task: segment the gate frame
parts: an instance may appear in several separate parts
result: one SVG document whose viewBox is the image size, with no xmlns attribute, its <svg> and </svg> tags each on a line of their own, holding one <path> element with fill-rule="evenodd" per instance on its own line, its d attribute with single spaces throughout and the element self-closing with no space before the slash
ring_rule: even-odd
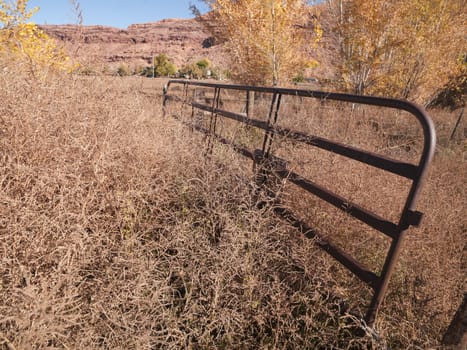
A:
<svg viewBox="0 0 467 350">
<path fill-rule="evenodd" d="M 380 276 L 373 272 L 316 232 L 304 222 L 296 218 L 294 214 L 284 208 L 277 208 L 276 212 L 292 224 L 308 238 L 316 238 L 316 243 L 362 281 L 373 289 L 374 293 L 364 319 L 368 326 L 373 326 L 387 290 L 389 281 L 395 267 L 407 229 L 411 226 L 420 226 L 423 214 L 416 210 L 416 203 L 430 163 L 434 154 L 436 142 L 436 134 L 433 122 L 422 107 L 408 101 L 377 97 L 298 89 L 222 84 L 183 80 L 169 80 L 163 91 L 163 115 L 166 115 L 167 101 L 174 100 L 191 107 L 193 117 L 195 109 L 210 113 L 209 129 L 182 121 L 178 115 L 172 115 L 191 128 L 208 135 L 208 150 L 212 151 L 214 137 L 218 142 L 232 146 L 234 150 L 244 156 L 253 160 L 255 166 L 267 164 L 268 171 L 263 171 L 261 175 L 266 177 L 272 172 L 276 175 L 291 182 L 388 236 L 392 239 Z M 410 164 L 319 137 L 276 126 L 281 100 L 283 95 L 287 95 L 376 106 L 406 111 L 416 118 L 423 130 L 424 142 L 418 165 Z M 284 137 L 308 144 L 406 178 L 413 181 L 397 225 L 314 183 L 287 169 L 285 161 L 272 155 L 271 148 L 275 134 Z M 262 150 L 250 150 L 216 134 L 217 119 L 219 116 L 262 129 L 264 133 Z M 251 118 L 250 103 L 250 92 L 260 92 L 273 94 L 267 122 Z M 246 91 L 245 114 L 234 113 L 219 108 L 221 90 Z M 188 96 L 188 87 L 214 88 L 214 93 L 211 106 L 196 102 Z M 181 98 L 169 94 L 170 85 L 183 84 L 183 97 Z"/>
</svg>

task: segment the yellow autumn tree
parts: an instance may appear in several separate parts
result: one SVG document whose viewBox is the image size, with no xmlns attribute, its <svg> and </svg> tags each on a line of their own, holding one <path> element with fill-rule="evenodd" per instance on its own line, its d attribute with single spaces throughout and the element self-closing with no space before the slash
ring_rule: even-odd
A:
<svg viewBox="0 0 467 350">
<path fill-rule="evenodd" d="M 464 34 L 466 30 L 465 0 L 328 0 L 329 7 L 337 20 L 335 31 L 338 37 L 341 60 L 341 64 L 338 68 L 339 77 L 345 89 L 360 94 L 374 94 L 413 99 L 424 103 L 441 87 L 445 84 L 457 67 L 457 56 L 466 50 Z"/>
<path fill-rule="evenodd" d="M 464 36 L 467 31 L 466 0 L 413 0 L 411 1 L 399 1 L 394 22 L 397 29 L 396 35 L 403 37 L 401 48 L 395 52 L 393 58 L 393 68 L 387 83 L 393 86 L 400 97 L 415 99 L 425 103 L 429 101 L 437 91 L 442 88 L 459 68 L 459 56 L 467 52 L 467 43 Z"/>
<path fill-rule="evenodd" d="M 28 70 L 31 74 L 36 75 L 46 69 L 54 69 L 70 71 L 74 68 L 64 50 L 56 45 L 56 42 L 34 24 L 30 22 L 30 18 L 38 11 L 37 7 L 31 10 L 28 9 L 28 0 L 16 0 L 12 2 L 8 2 L 5 0 L 0 0 L 0 56 L 10 63 L 14 62 L 19 63 Z"/>
<path fill-rule="evenodd" d="M 255 85 L 278 84 L 286 82 L 306 67 L 310 60 L 310 44 L 319 40 L 321 35 L 321 31 L 305 0 L 204 0 L 211 10 L 209 14 L 201 17 L 198 12 L 198 18 L 215 37 L 217 41 L 224 42 L 224 47 L 230 58 L 232 78 L 240 82 Z"/>
<path fill-rule="evenodd" d="M 391 29 L 392 23 L 392 13 L 394 9 L 394 2 L 385 0 L 332 0 L 328 2 L 334 7 L 330 8 L 335 11 L 335 15 L 338 20 L 335 30 L 338 36 L 341 59 L 338 69 L 341 81 L 345 89 L 357 94 L 361 94 L 371 91 L 377 90 L 385 73 L 386 58 L 390 55 L 390 51 L 399 45 L 399 40 L 394 35 Z"/>
</svg>

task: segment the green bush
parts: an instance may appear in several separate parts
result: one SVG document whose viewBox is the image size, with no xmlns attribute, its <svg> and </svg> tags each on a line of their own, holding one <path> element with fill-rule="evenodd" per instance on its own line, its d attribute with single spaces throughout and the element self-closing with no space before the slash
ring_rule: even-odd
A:
<svg viewBox="0 0 467 350">
<path fill-rule="evenodd" d="M 160 54 L 154 58 L 154 63 L 153 61 L 154 69 L 154 75 L 158 77 L 163 76 L 172 76 L 176 74 L 177 70 L 176 66 L 171 62 L 167 55 L 163 54 Z"/>
<path fill-rule="evenodd" d="M 179 71 L 180 76 L 187 78 L 199 79 L 202 78 L 203 74 L 203 70 L 196 64 L 187 64 L 182 67 Z"/>
</svg>

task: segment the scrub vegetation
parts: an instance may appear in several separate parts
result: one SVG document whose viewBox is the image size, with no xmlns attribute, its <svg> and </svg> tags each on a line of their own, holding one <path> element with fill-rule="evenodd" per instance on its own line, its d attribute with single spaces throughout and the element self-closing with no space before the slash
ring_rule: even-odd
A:
<svg viewBox="0 0 467 350">
<path fill-rule="evenodd" d="M 377 349 L 415 349 L 440 347 L 441 340 L 465 293 L 466 194 L 466 125 L 458 110 L 430 110 L 439 135 L 436 154 L 420 200 L 419 210 L 426 214 L 420 229 L 410 229 L 397 269 L 374 330 L 366 329 L 360 320 L 368 299 L 368 291 L 316 246 L 274 215 L 269 206 L 258 207 L 251 166 L 227 147 L 215 146 L 211 157 L 205 157 L 206 141 L 172 118 L 162 116 L 162 89 L 167 80 L 138 77 L 85 76 L 71 73 L 64 53 L 43 60 L 18 50 L 18 40 L 0 48 L 0 349 L 8 349 Z M 285 127 L 306 129 L 324 136 L 336 135 L 344 142 L 363 145 L 403 159 L 413 159 L 421 138 L 398 114 L 391 123 L 383 112 L 332 105 L 310 105 L 294 99 L 282 101 L 280 121 Z M 278 154 L 287 158 L 307 176 L 348 194 L 381 211 L 405 194 L 389 187 L 390 178 L 375 175 L 370 168 L 353 169 L 347 162 L 291 144 L 282 144 Z M 381 239 L 362 230 L 321 203 L 287 186 L 283 191 L 283 202 L 368 264 L 378 267 L 385 244 Z M 2 26 L 0 40 L 8 30 L 19 40 L 36 39 L 37 32 L 21 25 Z M 242 145 L 257 142 L 259 137 L 249 128 L 236 133 Z M 24 13 L 24 7 L 8 8 L 0 0 L 0 20 L 11 22 L 10 11 Z M 372 188 L 388 194 L 388 204 L 370 193 Z M 52 47 L 47 38 L 42 38 L 38 47 Z M 397 214 L 397 205 L 383 214 Z M 364 332 L 356 336 L 355 328 L 362 328 Z M 180 116 L 192 112 L 179 110 Z"/>
</svg>

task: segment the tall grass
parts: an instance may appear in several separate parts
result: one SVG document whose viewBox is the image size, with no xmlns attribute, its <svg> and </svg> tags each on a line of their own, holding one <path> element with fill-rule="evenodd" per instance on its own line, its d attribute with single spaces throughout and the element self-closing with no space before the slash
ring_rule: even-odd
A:
<svg viewBox="0 0 467 350">
<path fill-rule="evenodd" d="M 73 77 L 54 77 L 41 81 L 32 81 L 18 72 L 4 70 L 0 72 L 0 315 L 0 346 L 6 349 L 85 348 L 123 349 L 238 348 L 288 349 L 295 348 L 383 348 L 389 344 L 393 348 L 436 346 L 464 291 L 465 264 L 463 250 L 465 239 L 465 145 L 462 140 L 439 148 L 422 200 L 426 218 L 422 229 L 411 232 L 378 327 L 379 337 L 365 336 L 355 339 L 350 329 L 360 321 L 344 312 L 341 298 L 351 299 L 350 292 L 358 289 L 357 281 L 338 271 L 335 263 L 271 214 L 267 208 L 258 209 L 251 194 L 251 178 L 248 166 L 227 148 L 216 148 L 210 161 L 204 157 L 202 140 L 174 120 L 161 118 L 160 87 L 139 78 Z M 440 125 L 451 124 L 450 116 L 440 116 Z"/>
</svg>

